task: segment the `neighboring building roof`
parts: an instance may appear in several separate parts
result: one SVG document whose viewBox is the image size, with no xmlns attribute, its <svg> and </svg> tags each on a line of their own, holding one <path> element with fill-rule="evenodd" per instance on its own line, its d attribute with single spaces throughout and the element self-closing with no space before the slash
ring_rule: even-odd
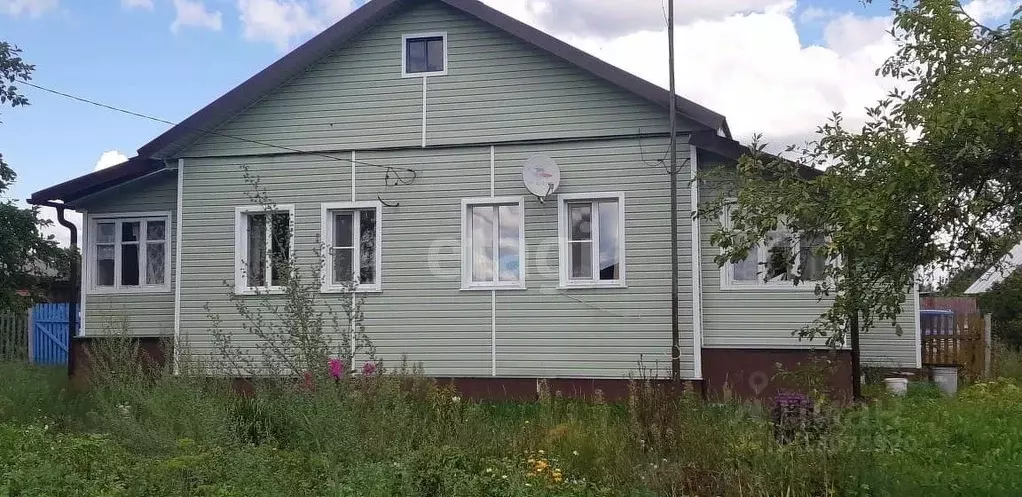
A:
<svg viewBox="0 0 1022 497">
<path fill-rule="evenodd" d="M 1022 263 L 1022 242 L 1013 248 L 996 264 L 990 268 L 979 278 L 968 287 L 964 293 L 968 295 L 978 294 L 987 292 L 995 285 L 1001 282 L 1013 273 Z"/>
<path fill-rule="evenodd" d="M 402 9 L 428 1 L 438 1 L 491 25 L 510 35 L 566 61 L 608 82 L 665 108 L 670 104 L 666 90 L 508 16 L 475 0 L 372 0 L 293 51 L 140 148 L 136 157 L 124 164 L 93 173 L 34 193 L 29 200 L 30 204 L 57 200 L 69 202 L 95 192 L 98 185 L 112 186 L 124 182 L 165 167 L 160 158 L 172 157 L 198 138 L 239 114 L 267 94 L 367 30 L 378 22 Z M 677 97 L 674 103 L 679 114 L 730 139 L 730 131 L 724 116 L 685 98 Z"/>
</svg>

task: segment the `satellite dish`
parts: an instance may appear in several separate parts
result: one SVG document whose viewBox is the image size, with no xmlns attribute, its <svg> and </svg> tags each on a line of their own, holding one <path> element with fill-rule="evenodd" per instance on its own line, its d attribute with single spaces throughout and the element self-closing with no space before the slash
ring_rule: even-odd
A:
<svg viewBox="0 0 1022 497">
<path fill-rule="evenodd" d="M 554 160 L 545 154 L 536 154 L 528 159 L 523 167 L 523 181 L 528 191 L 534 195 L 542 202 L 557 190 L 560 180 L 560 169 Z"/>
</svg>

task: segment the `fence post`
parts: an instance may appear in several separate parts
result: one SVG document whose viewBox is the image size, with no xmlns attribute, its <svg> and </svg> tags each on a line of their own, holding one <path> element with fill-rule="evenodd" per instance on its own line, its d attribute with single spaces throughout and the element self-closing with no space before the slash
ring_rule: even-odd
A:
<svg viewBox="0 0 1022 497">
<path fill-rule="evenodd" d="M 27 361 L 30 365 L 34 363 L 35 351 L 34 336 L 34 324 L 33 313 L 34 307 L 28 309 L 26 323 L 27 348 L 28 356 Z"/>
<path fill-rule="evenodd" d="M 984 315 L 984 377 L 989 378 L 992 373 L 992 315 L 988 313 L 989 314 Z"/>
</svg>

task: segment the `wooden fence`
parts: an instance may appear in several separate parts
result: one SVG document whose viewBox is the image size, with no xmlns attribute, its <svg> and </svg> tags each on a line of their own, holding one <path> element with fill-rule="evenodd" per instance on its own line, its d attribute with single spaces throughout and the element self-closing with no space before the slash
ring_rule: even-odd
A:
<svg viewBox="0 0 1022 497">
<path fill-rule="evenodd" d="M 0 361 L 8 362 L 15 361 L 26 361 L 30 358 L 29 341 L 29 317 L 26 312 L 25 314 L 0 314 Z"/>
<path fill-rule="evenodd" d="M 966 377 L 976 379 L 989 375 L 990 354 L 989 319 L 979 314 L 927 314 L 923 313 L 920 317 L 921 344 L 922 362 L 924 366 L 959 366 Z"/>
</svg>

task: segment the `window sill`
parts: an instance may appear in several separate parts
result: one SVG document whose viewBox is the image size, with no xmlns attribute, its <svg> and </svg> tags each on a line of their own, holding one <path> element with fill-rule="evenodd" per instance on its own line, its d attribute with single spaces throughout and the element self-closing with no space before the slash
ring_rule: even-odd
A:
<svg viewBox="0 0 1022 497">
<path fill-rule="evenodd" d="M 778 292 L 813 293 L 816 288 L 816 282 L 803 282 L 796 286 L 792 283 L 774 284 L 721 284 L 720 289 L 723 291 L 749 292 L 755 291 Z"/>
<path fill-rule="evenodd" d="M 159 287 L 120 288 L 92 288 L 87 291 L 87 295 L 122 295 L 145 294 L 150 294 L 171 293 L 173 289 L 169 286 L 161 286 Z"/>
<path fill-rule="evenodd" d="M 402 74 L 402 78 L 417 78 L 421 77 L 444 76 L 448 75 L 445 69 L 444 71 L 420 72 L 411 73 L 403 72 Z"/>
<path fill-rule="evenodd" d="M 350 293 L 382 293 L 382 288 L 378 285 L 366 285 L 364 286 L 359 286 L 351 290 Z M 321 288 L 320 293 L 325 294 L 339 294 L 348 293 L 348 290 L 340 286 L 325 286 Z"/>
<path fill-rule="evenodd" d="M 627 283 L 622 280 L 618 281 L 602 281 L 580 282 L 561 282 L 558 287 L 560 290 L 585 289 L 599 289 L 603 288 L 608 289 L 627 289 Z"/>
<path fill-rule="evenodd" d="M 463 285 L 460 289 L 460 291 L 523 291 L 528 289 L 524 284 L 517 284 L 515 285 Z"/>
<path fill-rule="evenodd" d="M 284 295 L 287 290 L 283 287 L 260 287 L 256 288 L 235 288 L 235 295 L 242 296 L 251 296 L 274 295 Z"/>
</svg>

